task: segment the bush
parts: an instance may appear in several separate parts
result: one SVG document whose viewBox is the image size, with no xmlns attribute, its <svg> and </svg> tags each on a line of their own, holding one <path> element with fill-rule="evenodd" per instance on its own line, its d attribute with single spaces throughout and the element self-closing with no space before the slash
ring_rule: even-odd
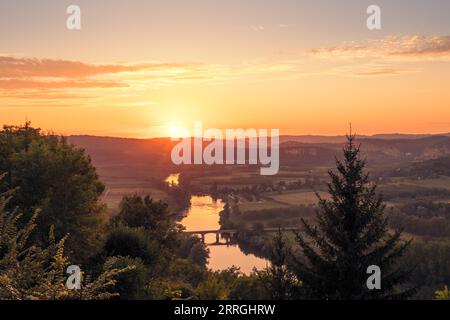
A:
<svg viewBox="0 0 450 320">
<path fill-rule="evenodd" d="M 115 292 L 119 294 L 120 299 L 125 300 L 147 299 L 146 286 L 149 280 L 148 271 L 140 258 L 134 258 L 126 256 L 118 256 L 116 257 L 111 257 L 107 260 L 112 260 L 111 267 L 118 269 L 126 268 L 130 266 L 134 268 L 133 269 L 124 273 L 120 274 L 116 277 Z"/>
<path fill-rule="evenodd" d="M 124 226 L 120 226 L 113 228 L 108 234 L 104 246 L 104 253 L 108 256 L 128 256 L 132 258 L 139 258 L 146 264 L 155 264 L 158 258 L 158 247 L 156 243 L 148 238 L 144 229 L 140 228 L 131 228 Z"/>
<path fill-rule="evenodd" d="M 189 259 L 193 262 L 200 266 L 206 266 L 209 255 L 209 251 L 201 241 L 199 238 L 194 236 L 180 235 L 181 239 L 180 241 L 180 245 L 177 251 L 177 257 L 184 259 Z"/>
<path fill-rule="evenodd" d="M 174 216 L 169 212 L 167 204 L 160 201 L 155 201 L 149 196 L 142 197 L 137 195 L 133 195 L 124 197 L 120 205 L 120 213 L 112 219 L 112 224 L 119 225 L 121 224 L 133 228 L 138 228 L 142 227 L 145 231 L 149 238 L 156 241 L 163 246 L 172 248 L 176 248 L 178 244 L 177 240 L 178 236 L 179 227 L 175 222 Z"/>
</svg>

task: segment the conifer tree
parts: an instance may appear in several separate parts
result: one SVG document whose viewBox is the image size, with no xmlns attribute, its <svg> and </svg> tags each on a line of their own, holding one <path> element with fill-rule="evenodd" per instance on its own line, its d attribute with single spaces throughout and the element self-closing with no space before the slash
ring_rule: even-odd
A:
<svg viewBox="0 0 450 320">
<path fill-rule="evenodd" d="M 319 196 L 319 209 L 316 214 L 316 226 L 302 220 L 304 234 L 297 233 L 297 240 L 304 254 L 305 259 L 294 258 L 293 268 L 297 276 L 302 280 L 303 288 L 307 298 L 314 299 L 400 299 L 408 297 L 414 293 L 413 289 L 401 291 L 397 287 L 406 281 L 411 271 L 403 269 L 398 260 L 402 256 L 409 245 L 411 241 L 402 241 L 401 231 L 389 232 L 387 219 L 383 213 L 385 206 L 382 201 L 381 195 L 376 192 L 376 184 L 369 181 L 369 176 L 364 172 L 365 160 L 361 158 L 359 146 L 355 145 L 355 136 L 351 134 L 347 136 L 347 142 L 343 150 L 343 160 L 336 159 L 337 173 L 330 170 L 329 175 L 332 181 L 328 184 L 329 200 Z M 371 274 L 367 274 L 367 268 L 372 265 L 377 265 L 381 271 L 381 288 L 370 290 L 366 283 Z"/>
<path fill-rule="evenodd" d="M 289 270 L 288 263 L 289 254 L 291 249 L 283 235 L 281 228 L 278 231 L 272 242 L 272 250 L 270 258 L 271 262 L 270 266 L 261 271 L 258 271 L 259 277 L 267 291 L 268 291 L 272 300 L 289 300 L 297 298 L 299 295 L 301 284 L 293 273 Z"/>
</svg>

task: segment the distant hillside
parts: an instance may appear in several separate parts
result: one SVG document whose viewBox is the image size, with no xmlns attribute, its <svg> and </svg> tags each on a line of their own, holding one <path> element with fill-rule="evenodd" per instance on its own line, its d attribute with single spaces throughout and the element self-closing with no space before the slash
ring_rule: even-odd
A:
<svg viewBox="0 0 450 320">
<path fill-rule="evenodd" d="M 285 142 L 290 141 L 304 143 L 343 143 L 347 140 L 345 135 L 333 136 L 307 135 L 284 135 L 280 137 L 280 142 Z M 357 135 L 357 139 L 362 139 L 366 140 L 371 139 L 398 140 L 413 139 L 418 139 L 430 137 L 438 135 L 426 134 L 406 134 L 394 133 L 392 134 L 386 134 L 364 135 Z M 443 133 L 438 136 L 446 136 L 450 137 L 450 133 Z"/>
<path fill-rule="evenodd" d="M 170 159 L 170 152 L 175 143 L 168 138 L 140 139 L 134 139 L 88 136 L 72 136 L 67 139 L 72 143 L 86 150 L 101 173 L 117 174 L 120 170 L 134 171 L 135 175 L 150 171 L 162 174 L 180 168 L 175 168 Z M 363 137 L 356 140 L 361 144 L 362 153 L 367 157 L 370 164 L 378 165 L 403 164 L 432 159 L 436 159 L 450 154 L 450 137 L 445 135 L 431 135 L 419 138 L 408 135 L 388 135 L 388 138 L 379 138 L 384 135 Z M 345 137 L 293 136 L 283 136 L 280 145 L 280 161 L 282 166 L 329 166 L 334 164 L 335 156 L 340 156 Z M 306 139 L 322 142 L 299 142 Z"/>
<path fill-rule="evenodd" d="M 415 139 L 411 138 L 405 139 L 392 139 L 370 138 L 356 139 L 357 143 L 360 143 L 362 152 L 367 158 L 370 163 L 377 163 L 384 164 L 407 161 L 413 161 L 438 158 L 444 155 L 450 155 L 450 137 L 446 136 L 430 136 L 428 137 Z M 334 156 L 340 156 L 342 146 L 344 142 L 336 143 L 304 143 L 292 141 L 288 141 L 281 144 L 280 150 L 281 158 L 281 163 L 292 165 L 292 164 L 302 162 L 320 164 L 327 164 L 334 161 Z"/>
<path fill-rule="evenodd" d="M 144 139 L 137 139 L 90 136 L 70 136 L 67 140 L 71 143 L 86 150 L 100 174 L 104 176 L 121 176 L 126 173 L 127 176 L 146 176 L 150 173 L 163 176 L 171 171 L 170 151 L 174 143 L 166 138 Z"/>
<path fill-rule="evenodd" d="M 388 175 L 392 176 L 412 177 L 417 178 L 437 178 L 443 176 L 450 176 L 450 156 L 445 156 L 445 157 L 417 162 L 401 167 L 395 170 Z"/>
</svg>

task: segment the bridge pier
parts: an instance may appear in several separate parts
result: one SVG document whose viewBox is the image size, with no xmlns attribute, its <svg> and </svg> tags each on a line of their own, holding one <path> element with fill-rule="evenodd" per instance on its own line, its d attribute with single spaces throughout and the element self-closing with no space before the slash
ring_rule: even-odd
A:
<svg viewBox="0 0 450 320">
<path fill-rule="evenodd" d="M 225 245 L 229 245 L 236 240 L 239 231 L 235 229 L 221 229 L 217 230 L 207 230 L 187 231 L 184 232 L 188 234 L 200 236 L 202 242 L 206 244 L 205 239 L 206 234 L 216 234 L 216 240 L 215 244 L 220 244 L 220 238 L 225 239 Z M 265 228 L 260 232 L 270 233 L 274 232 L 278 232 L 281 228 L 277 228 Z M 300 228 L 296 227 L 285 227 L 280 230 L 284 232 L 289 231 L 300 231 Z"/>
<path fill-rule="evenodd" d="M 225 237 L 227 247 L 228 246 L 229 246 L 231 242 L 231 235 L 229 234 L 228 233 Z"/>
</svg>

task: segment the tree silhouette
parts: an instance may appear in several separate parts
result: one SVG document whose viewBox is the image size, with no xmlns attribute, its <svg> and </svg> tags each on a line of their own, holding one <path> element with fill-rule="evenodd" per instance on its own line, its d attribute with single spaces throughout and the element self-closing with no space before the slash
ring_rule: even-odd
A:
<svg viewBox="0 0 450 320">
<path fill-rule="evenodd" d="M 296 239 L 307 259 L 300 259 L 294 256 L 293 268 L 297 276 L 302 280 L 303 290 L 308 298 L 315 299 L 403 299 L 413 294 L 415 289 L 399 290 L 398 286 L 406 281 L 411 271 L 403 269 L 398 262 L 398 258 L 402 256 L 411 242 L 401 240 L 401 231 L 388 232 L 387 219 L 383 213 L 385 206 L 382 201 L 382 197 L 376 191 L 376 184 L 370 182 L 368 175 L 364 172 L 365 160 L 360 157 L 360 148 L 354 144 L 355 136 L 350 134 L 347 138 L 347 142 L 343 150 L 344 157 L 342 161 L 336 159 L 337 167 L 337 174 L 330 170 L 329 174 L 331 181 L 328 185 L 330 200 L 319 197 L 319 209 L 316 214 L 317 225 L 314 226 L 302 219 L 304 234 L 298 233 Z M 372 265 L 377 265 L 381 270 L 381 289 L 369 290 L 366 284 L 368 277 L 367 268 Z"/>
<path fill-rule="evenodd" d="M 299 295 L 301 284 L 291 270 L 289 270 L 288 263 L 289 253 L 291 249 L 283 236 L 281 228 L 278 231 L 272 242 L 272 251 L 270 257 L 271 264 L 263 270 L 258 272 L 259 277 L 261 281 L 273 300 L 291 300 L 297 298 Z"/>
</svg>

